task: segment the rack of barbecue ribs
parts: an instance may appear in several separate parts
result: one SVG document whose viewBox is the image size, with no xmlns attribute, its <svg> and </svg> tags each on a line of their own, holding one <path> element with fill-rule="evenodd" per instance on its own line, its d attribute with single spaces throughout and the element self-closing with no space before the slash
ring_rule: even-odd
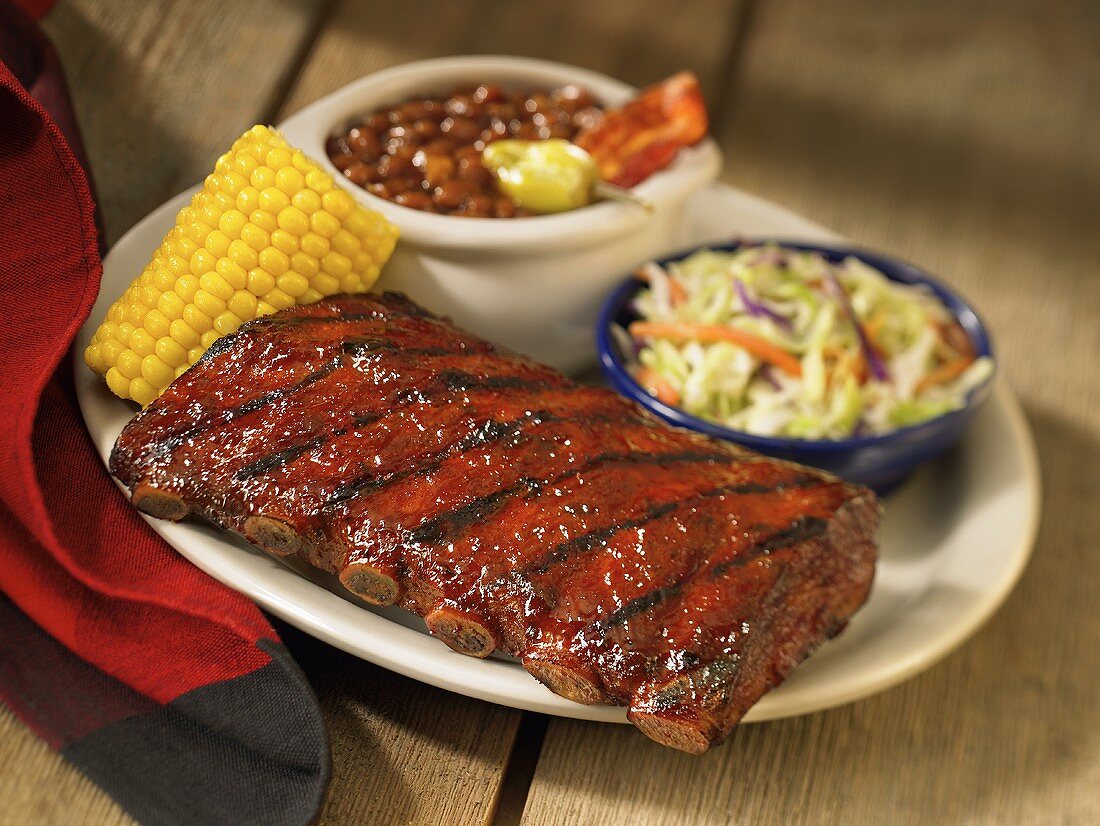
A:
<svg viewBox="0 0 1100 826">
<path fill-rule="evenodd" d="M 337 577 L 346 589 L 373 604 L 398 604 L 424 617 L 430 632 L 457 652 L 483 658 L 498 648 L 514 656 L 549 689 L 576 702 L 627 705 L 630 720 L 653 740 L 696 754 L 723 740 L 748 708 L 820 644 L 837 633 L 866 599 L 873 578 L 879 505 L 871 492 L 814 470 L 764 457 L 705 436 L 669 427 L 608 389 L 580 385 L 552 369 L 497 347 L 430 314 L 398 294 L 335 296 L 257 320 L 216 341 L 204 357 L 127 425 L 114 448 L 110 467 L 143 512 L 161 518 L 203 517 L 278 556 L 295 555 Z"/>
</svg>

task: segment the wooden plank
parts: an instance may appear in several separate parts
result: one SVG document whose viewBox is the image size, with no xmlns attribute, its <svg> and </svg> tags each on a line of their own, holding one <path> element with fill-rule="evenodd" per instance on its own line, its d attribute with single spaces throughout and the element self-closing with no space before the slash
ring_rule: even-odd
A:
<svg viewBox="0 0 1100 826">
<path fill-rule="evenodd" d="M 158 204 L 203 178 L 234 138 L 256 122 L 269 119 L 298 65 L 325 0 L 288 3 L 272 0 L 225 3 L 214 0 L 168 0 L 164 2 L 72 0 L 59 3 L 44 20 L 44 27 L 58 49 L 69 81 L 94 174 L 110 243 Z"/>
<path fill-rule="evenodd" d="M 524 824 L 833 823 L 1100 823 L 1100 707 L 1095 701 L 1100 662 L 1100 623 L 1094 622 L 1095 587 L 1100 575 L 1097 463 L 1100 459 L 1100 281 L 1094 272 L 1100 251 L 1100 113 L 1094 103 L 1100 84 L 1100 10 L 1092 3 L 958 3 L 884 4 L 861 0 L 822 4 L 762 0 L 756 11 L 723 129 L 728 180 L 799 210 L 871 247 L 892 251 L 938 271 L 976 301 L 993 327 L 1004 376 L 1021 395 L 1037 438 L 1044 472 L 1045 512 L 1035 557 L 1009 602 L 976 637 L 943 663 L 899 688 L 841 709 L 793 720 L 747 726 L 716 752 L 696 759 L 662 750 L 626 728 L 552 721 L 525 811 Z"/>
<path fill-rule="evenodd" d="M 488 823 L 492 820 L 503 772 L 521 715 L 513 710 L 474 700 L 418 683 L 331 648 L 281 623 L 278 628 L 292 654 L 309 676 L 321 702 L 333 750 L 333 778 L 321 823 L 421 824 Z"/>
<path fill-rule="evenodd" d="M 135 823 L 114 801 L 22 724 L 6 706 L 0 704 L 0 776 L 0 826 L 21 826 L 31 823 L 41 826 L 66 826 L 78 823 L 93 823 L 105 826 L 128 826 Z"/>
<path fill-rule="evenodd" d="M 697 71 L 709 96 L 715 100 L 725 80 L 726 44 L 737 26 L 741 5 L 737 0 L 693 0 L 677 3 L 673 14 L 662 0 L 632 0 L 628 2 L 594 3 L 583 0 L 565 0 L 555 3 L 510 3 L 499 0 L 469 0 L 465 3 L 442 0 L 412 4 L 398 0 L 380 0 L 369 6 L 346 0 L 335 9 L 284 107 L 283 116 L 365 74 L 411 60 L 454 54 L 513 54 L 554 60 L 592 68 L 639 86 L 658 80 L 688 65 Z"/>
</svg>

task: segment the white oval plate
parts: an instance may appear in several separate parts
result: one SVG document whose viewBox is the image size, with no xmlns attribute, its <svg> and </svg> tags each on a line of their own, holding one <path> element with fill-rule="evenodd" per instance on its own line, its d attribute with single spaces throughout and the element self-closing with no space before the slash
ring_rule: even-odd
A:
<svg viewBox="0 0 1100 826">
<path fill-rule="evenodd" d="M 780 687 L 767 694 L 746 714 L 745 721 L 760 721 L 808 713 L 858 699 L 892 686 L 932 665 L 974 632 L 1008 595 L 1026 563 L 1037 529 L 1039 506 L 1038 466 L 1029 429 L 1010 391 L 1001 383 L 957 449 L 924 467 L 887 500 L 879 566 L 871 598 L 842 634 L 822 647 Z M 330 578 L 302 565 L 286 565 L 209 526 L 148 519 L 154 529 L 198 567 L 303 631 L 357 656 L 425 683 L 491 702 L 560 716 L 625 723 L 623 708 L 577 705 L 550 692 L 508 657 L 476 659 L 456 654 L 428 635 L 420 618 L 399 609 L 379 609 L 353 599 Z M 683 245 L 727 239 L 734 234 L 836 241 L 837 236 L 777 206 L 726 186 L 716 186 L 695 197 Z M 143 268 L 191 193 L 183 193 L 159 208 L 129 231 L 106 257 L 101 295 L 75 346 L 81 354 L 111 302 Z M 78 359 L 75 374 L 79 402 L 88 427 L 103 460 L 135 408 L 115 397 Z"/>
</svg>

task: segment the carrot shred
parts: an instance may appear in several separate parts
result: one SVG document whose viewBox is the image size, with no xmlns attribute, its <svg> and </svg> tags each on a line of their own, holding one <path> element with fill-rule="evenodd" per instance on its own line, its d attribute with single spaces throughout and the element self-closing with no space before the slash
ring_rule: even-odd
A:
<svg viewBox="0 0 1100 826">
<path fill-rule="evenodd" d="M 974 351 L 973 342 L 959 323 L 954 320 L 950 322 L 933 322 L 942 343 L 962 357 L 974 357 Z"/>
<path fill-rule="evenodd" d="M 665 338 L 681 340 L 692 340 L 705 343 L 726 342 L 736 344 L 762 360 L 770 363 L 792 376 L 798 377 L 802 374 L 801 363 L 795 357 L 763 338 L 740 329 L 726 326 L 683 323 L 669 323 L 636 321 L 629 325 L 629 332 L 637 338 Z"/>
<path fill-rule="evenodd" d="M 946 362 L 933 369 L 915 386 L 915 393 L 920 394 L 932 387 L 952 381 L 963 373 L 975 360 L 973 356 L 963 356 L 950 361 Z"/>
<path fill-rule="evenodd" d="M 643 387 L 660 401 L 669 406 L 677 406 L 681 399 L 675 388 L 654 370 L 648 367 L 643 366 L 638 368 L 635 378 Z"/>
<path fill-rule="evenodd" d="M 886 313 L 879 309 L 867 322 L 862 324 L 863 331 L 869 340 L 876 348 L 882 350 L 881 346 L 877 340 L 878 336 L 886 322 Z"/>
<path fill-rule="evenodd" d="M 669 287 L 669 299 L 672 306 L 677 306 L 687 299 L 687 292 L 683 285 L 677 280 L 675 276 L 668 274 L 667 279 Z M 647 271 L 643 268 L 640 268 L 634 272 L 636 278 L 648 284 L 652 284 L 652 279 Z"/>
</svg>

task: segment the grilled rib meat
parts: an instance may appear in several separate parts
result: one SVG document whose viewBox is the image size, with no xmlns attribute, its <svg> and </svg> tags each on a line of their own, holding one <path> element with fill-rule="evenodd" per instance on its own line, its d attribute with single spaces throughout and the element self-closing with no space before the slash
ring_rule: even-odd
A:
<svg viewBox="0 0 1100 826">
<path fill-rule="evenodd" d="M 338 577 L 348 590 L 375 604 L 399 603 L 424 617 L 431 632 L 457 651 L 482 657 L 502 647 L 552 690 L 577 702 L 628 704 L 630 718 L 648 737 L 696 753 L 723 739 L 748 708 L 824 640 L 836 633 L 866 599 L 873 576 L 878 505 L 872 493 L 806 468 L 767 459 L 715 440 L 664 426 L 612 391 L 577 385 L 559 373 L 456 329 L 398 295 L 334 297 L 250 323 L 223 339 L 123 430 L 112 455 L 111 470 L 131 491 L 136 507 L 161 518 L 201 515 L 277 555 L 295 554 Z"/>
</svg>

